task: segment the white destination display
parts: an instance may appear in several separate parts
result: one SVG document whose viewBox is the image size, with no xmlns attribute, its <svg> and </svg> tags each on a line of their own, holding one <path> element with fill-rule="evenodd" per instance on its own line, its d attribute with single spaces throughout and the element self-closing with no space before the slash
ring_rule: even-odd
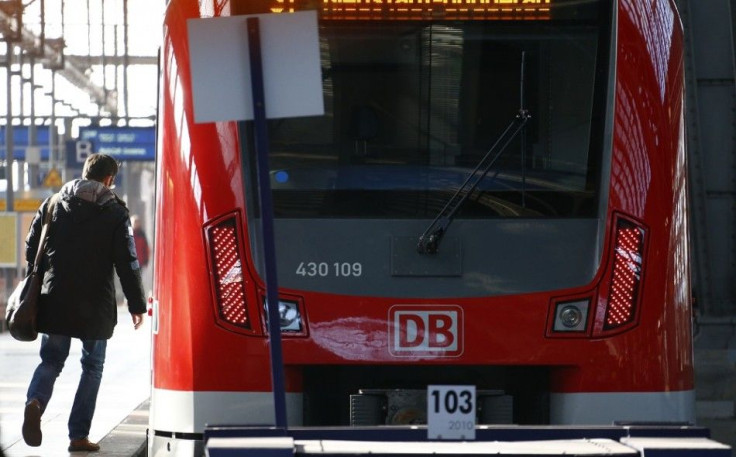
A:
<svg viewBox="0 0 736 457">
<path fill-rule="evenodd" d="M 458 385 L 429 385 L 427 391 L 427 397 L 428 439 L 455 440 L 475 440 L 476 400 L 476 386 Z"/>
</svg>

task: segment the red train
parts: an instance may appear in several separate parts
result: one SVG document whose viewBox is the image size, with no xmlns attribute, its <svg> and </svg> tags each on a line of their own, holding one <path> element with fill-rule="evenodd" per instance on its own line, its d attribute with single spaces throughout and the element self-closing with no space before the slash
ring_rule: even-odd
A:
<svg viewBox="0 0 736 457">
<path fill-rule="evenodd" d="M 186 20 L 191 18 L 317 10 L 325 114 L 320 116 L 268 120 L 271 181 L 288 424 L 293 425 L 365 425 L 423 423 L 427 384 L 476 385 L 479 423 L 558 424 L 609 424 L 615 421 L 694 421 L 686 170 L 683 113 L 683 33 L 673 0 L 170 0 L 165 18 L 159 127 L 155 242 L 153 371 L 149 455 L 192 455 L 200 452 L 205 423 L 270 424 L 274 422 L 257 181 L 252 122 L 194 123 Z"/>
</svg>

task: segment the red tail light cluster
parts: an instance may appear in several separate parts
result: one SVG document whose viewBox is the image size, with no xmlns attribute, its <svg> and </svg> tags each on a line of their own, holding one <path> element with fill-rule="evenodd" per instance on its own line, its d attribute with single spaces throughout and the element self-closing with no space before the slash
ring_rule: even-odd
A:
<svg viewBox="0 0 736 457">
<path fill-rule="evenodd" d="M 241 256 L 240 239 L 237 226 L 236 217 L 232 216 L 219 222 L 207 228 L 208 247 L 210 251 L 213 279 L 213 285 L 218 318 L 228 324 L 243 328 L 249 329 L 250 325 L 246 305 L 246 294 Z"/>
<path fill-rule="evenodd" d="M 639 286 L 642 278 L 644 238 L 644 230 L 631 222 L 619 218 L 616 226 L 613 266 L 611 281 L 611 286 L 608 297 L 603 330 L 612 330 L 632 322 L 635 318 L 638 299 Z"/>
<path fill-rule="evenodd" d="M 592 289 L 567 296 L 554 297 L 550 303 L 547 331 L 547 336 L 561 338 L 605 337 L 624 331 L 637 324 L 645 257 L 646 231 L 640 224 L 616 214 L 610 259 L 603 277 Z"/>
</svg>

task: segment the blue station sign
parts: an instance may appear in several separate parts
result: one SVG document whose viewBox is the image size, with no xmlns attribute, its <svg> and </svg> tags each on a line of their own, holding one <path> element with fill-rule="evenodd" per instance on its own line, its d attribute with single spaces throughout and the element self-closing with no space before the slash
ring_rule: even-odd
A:
<svg viewBox="0 0 736 457">
<path fill-rule="evenodd" d="M 94 153 L 102 153 L 110 155 L 121 161 L 153 161 L 155 157 L 155 127 L 86 127 L 80 129 L 79 137 L 74 151 L 74 159 L 68 162 L 72 163 L 83 164 L 89 154 Z"/>
<path fill-rule="evenodd" d="M 27 126 L 12 126 L 13 148 L 13 160 L 26 160 L 26 152 L 29 145 L 30 133 L 30 128 Z M 36 136 L 34 145 L 40 149 L 40 160 L 48 160 L 49 156 L 49 126 L 36 126 Z M 5 149 L 6 143 L 6 126 L 0 126 L 0 159 L 5 160 L 7 157 Z"/>
</svg>

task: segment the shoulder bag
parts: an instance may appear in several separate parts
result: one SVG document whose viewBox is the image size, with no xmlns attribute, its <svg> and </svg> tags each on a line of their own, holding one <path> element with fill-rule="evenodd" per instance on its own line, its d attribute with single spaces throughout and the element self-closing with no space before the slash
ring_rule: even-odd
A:
<svg viewBox="0 0 736 457">
<path fill-rule="evenodd" d="M 52 214 L 59 194 L 54 194 L 51 199 L 44 218 L 42 230 L 32 271 L 20 282 L 9 298 L 6 313 L 6 321 L 11 334 L 17 341 L 34 341 L 38 336 L 36 321 L 43 274 L 40 270 L 40 266 L 47 239 Z"/>
</svg>

